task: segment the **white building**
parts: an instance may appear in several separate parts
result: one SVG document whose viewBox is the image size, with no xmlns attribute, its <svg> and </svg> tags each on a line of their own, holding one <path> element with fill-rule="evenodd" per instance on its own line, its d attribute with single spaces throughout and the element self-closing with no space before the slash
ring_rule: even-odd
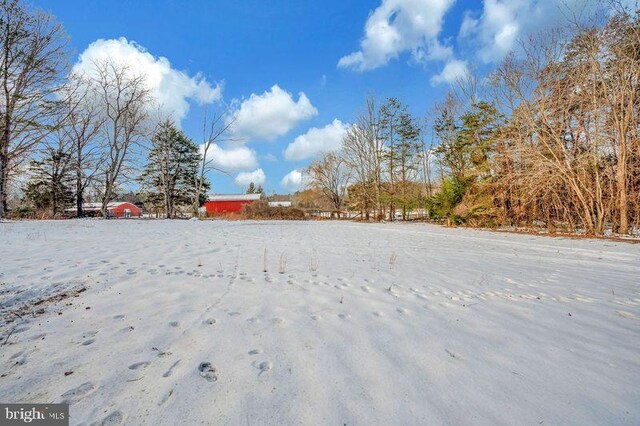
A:
<svg viewBox="0 0 640 426">
<path fill-rule="evenodd" d="M 268 203 L 269 207 L 290 207 L 292 206 L 292 202 L 290 201 L 271 201 Z"/>
</svg>

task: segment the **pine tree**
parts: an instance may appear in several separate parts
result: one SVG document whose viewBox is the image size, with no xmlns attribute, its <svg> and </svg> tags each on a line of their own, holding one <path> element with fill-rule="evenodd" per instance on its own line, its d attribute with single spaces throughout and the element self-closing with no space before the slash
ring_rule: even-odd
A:
<svg viewBox="0 0 640 426">
<path fill-rule="evenodd" d="M 148 162 L 140 178 L 144 192 L 149 200 L 162 200 L 165 214 L 168 219 L 176 216 L 176 206 L 182 204 L 192 204 L 194 200 L 198 168 L 201 158 L 198 146 L 181 131 L 177 129 L 173 123 L 168 120 L 159 125 L 152 139 L 152 147 L 148 156 Z M 208 182 L 205 189 L 208 190 Z"/>
<path fill-rule="evenodd" d="M 398 157 L 397 148 L 399 136 L 398 129 L 400 126 L 400 116 L 406 112 L 406 107 L 396 98 L 392 97 L 387 99 L 380 109 L 379 115 L 380 135 L 386 145 L 381 154 L 387 166 L 387 174 L 389 181 L 388 190 L 380 196 L 384 203 L 388 204 L 389 208 L 389 219 L 393 220 L 395 215 L 396 201 L 396 184 L 398 161 Z"/>
<path fill-rule="evenodd" d="M 74 194 L 72 189 L 73 179 L 71 159 L 70 154 L 57 150 L 47 151 L 47 156 L 41 160 L 33 160 L 30 164 L 30 177 L 24 189 L 25 199 L 31 202 L 37 211 L 44 211 L 49 210 L 53 216 L 59 215 L 68 207 L 73 204 L 74 198 Z"/>
<path fill-rule="evenodd" d="M 396 198 L 402 210 L 403 221 L 407 219 L 407 212 L 416 207 L 417 198 L 415 194 L 413 182 L 418 170 L 418 166 L 419 140 L 421 132 L 413 117 L 407 111 L 400 114 L 397 131 L 399 139 L 396 149 L 396 154 L 398 166 L 398 187 Z"/>
<path fill-rule="evenodd" d="M 246 192 L 248 194 L 252 194 L 256 193 L 256 188 L 254 182 L 250 182 L 250 183 Z"/>
</svg>

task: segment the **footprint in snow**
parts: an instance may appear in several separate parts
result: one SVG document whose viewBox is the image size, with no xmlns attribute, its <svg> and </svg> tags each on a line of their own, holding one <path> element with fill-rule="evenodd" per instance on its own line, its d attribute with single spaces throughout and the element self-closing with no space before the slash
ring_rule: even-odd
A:
<svg viewBox="0 0 640 426">
<path fill-rule="evenodd" d="M 249 355 L 255 355 L 260 354 L 264 351 L 261 349 L 253 349 L 248 352 Z"/>
<path fill-rule="evenodd" d="M 172 389 L 162 397 L 158 404 L 160 406 L 164 404 L 172 395 L 174 392 L 174 390 Z"/>
<path fill-rule="evenodd" d="M 23 355 L 26 352 L 23 350 L 18 352 L 17 352 L 10 357 L 11 360 L 15 359 Z"/>
<path fill-rule="evenodd" d="M 69 404 L 76 402 L 81 399 L 88 395 L 89 393 L 95 389 L 95 385 L 90 382 L 85 382 L 77 387 L 70 390 L 62 394 L 63 402 Z"/>
<path fill-rule="evenodd" d="M 124 420 L 124 416 L 122 412 L 120 411 L 114 411 L 107 416 L 102 420 L 100 424 L 101 426 L 114 425 L 118 425 L 122 424 Z"/>
<path fill-rule="evenodd" d="M 133 364 L 128 367 L 129 369 L 134 370 L 142 369 L 148 366 L 151 363 L 148 361 L 144 361 L 142 362 L 138 362 Z"/>
<path fill-rule="evenodd" d="M 285 319 L 280 317 L 277 317 L 272 319 L 272 323 L 280 325 L 285 323 Z"/>
<path fill-rule="evenodd" d="M 212 318 L 210 318 L 206 320 L 205 319 L 204 323 L 209 325 L 213 325 L 217 323 L 216 319 Z"/>
<path fill-rule="evenodd" d="M 180 325 L 179 321 L 173 321 L 169 323 L 170 326 L 176 328 Z"/>
<path fill-rule="evenodd" d="M 152 347 L 152 350 L 156 351 L 158 356 L 159 357 L 163 357 L 172 355 L 172 352 L 168 351 L 163 351 L 159 349 L 156 347 Z"/>
<path fill-rule="evenodd" d="M 253 366 L 261 371 L 258 375 L 259 376 L 270 371 L 273 367 L 273 364 L 269 361 L 264 361 L 259 363 L 254 361 Z"/>
<path fill-rule="evenodd" d="M 171 376 L 173 372 L 173 369 L 179 364 L 181 360 L 177 360 L 163 375 L 164 378 Z"/>
<path fill-rule="evenodd" d="M 347 320 L 347 319 L 351 318 L 351 315 L 346 313 L 342 313 L 337 315 L 339 316 L 338 317 L 343 320 Z"/>
<path fill-rule="evenodd" d="M 201 362 L 198 368 L 200 376 L 206 379 L 207 381 L 214 382 L 218 380 L 218 375 L 219 373 L 217 367 L 213 366 L 210 362 Z"/>
<path fill-rule="evenodd" d="M 125 318 L 125 315 L 123 314 L 118 314 L 120 315 L 116 315 L 112 318 L 115 319 L 121 319 Z"/>
<path fill-rule="evenodd" d="M 93 344 L 95 341 L 95 339 L 89 339 L 83 342 L 82 343 L 83 346 L 87 346 Z"/>
</svg>

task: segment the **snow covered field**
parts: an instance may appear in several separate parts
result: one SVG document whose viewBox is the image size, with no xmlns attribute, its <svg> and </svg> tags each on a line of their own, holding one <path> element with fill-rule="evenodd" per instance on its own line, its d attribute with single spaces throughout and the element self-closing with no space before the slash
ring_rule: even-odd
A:
<svg viewBox="0 0 640 426">
<path fill-rule="evenodd" d="M 640 245 L 606 241 L 560 239 L 445 228 L 420 224 L 367 224 L 324 222 L 83 221 L 0 223 L 0 402 L 71 402 L 71 424 L 99 422 L 131 424 L 304 424 L 308 425 L 433 424 L 640 424 Z"/>
</svg>

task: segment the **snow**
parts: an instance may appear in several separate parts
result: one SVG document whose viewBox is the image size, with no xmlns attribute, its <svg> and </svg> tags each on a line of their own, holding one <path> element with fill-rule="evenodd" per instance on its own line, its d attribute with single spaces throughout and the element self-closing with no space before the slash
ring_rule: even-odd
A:
<svg viewBox="0 0 640 426">
<path fill-rule="evenodd" d="M 210 195 L 207 201 L 253 201 L 260 200 L 263 194 L 260 193 L 252 193 L 248 194 L 220 194 Z"/>
<path fill-rule="evenodd" d="M 576 240 L 447 228 L 420 224 L 361 224 L 346 222 L 260 222 L 116 220 L 74 220 L 51 222 L 2 222 L 0 231 L 0 402 L 70 402 L 71 424 L 104 422 L 133 424 L 640 424 L 640 245 L 600 240 Z"/>
</svg>

